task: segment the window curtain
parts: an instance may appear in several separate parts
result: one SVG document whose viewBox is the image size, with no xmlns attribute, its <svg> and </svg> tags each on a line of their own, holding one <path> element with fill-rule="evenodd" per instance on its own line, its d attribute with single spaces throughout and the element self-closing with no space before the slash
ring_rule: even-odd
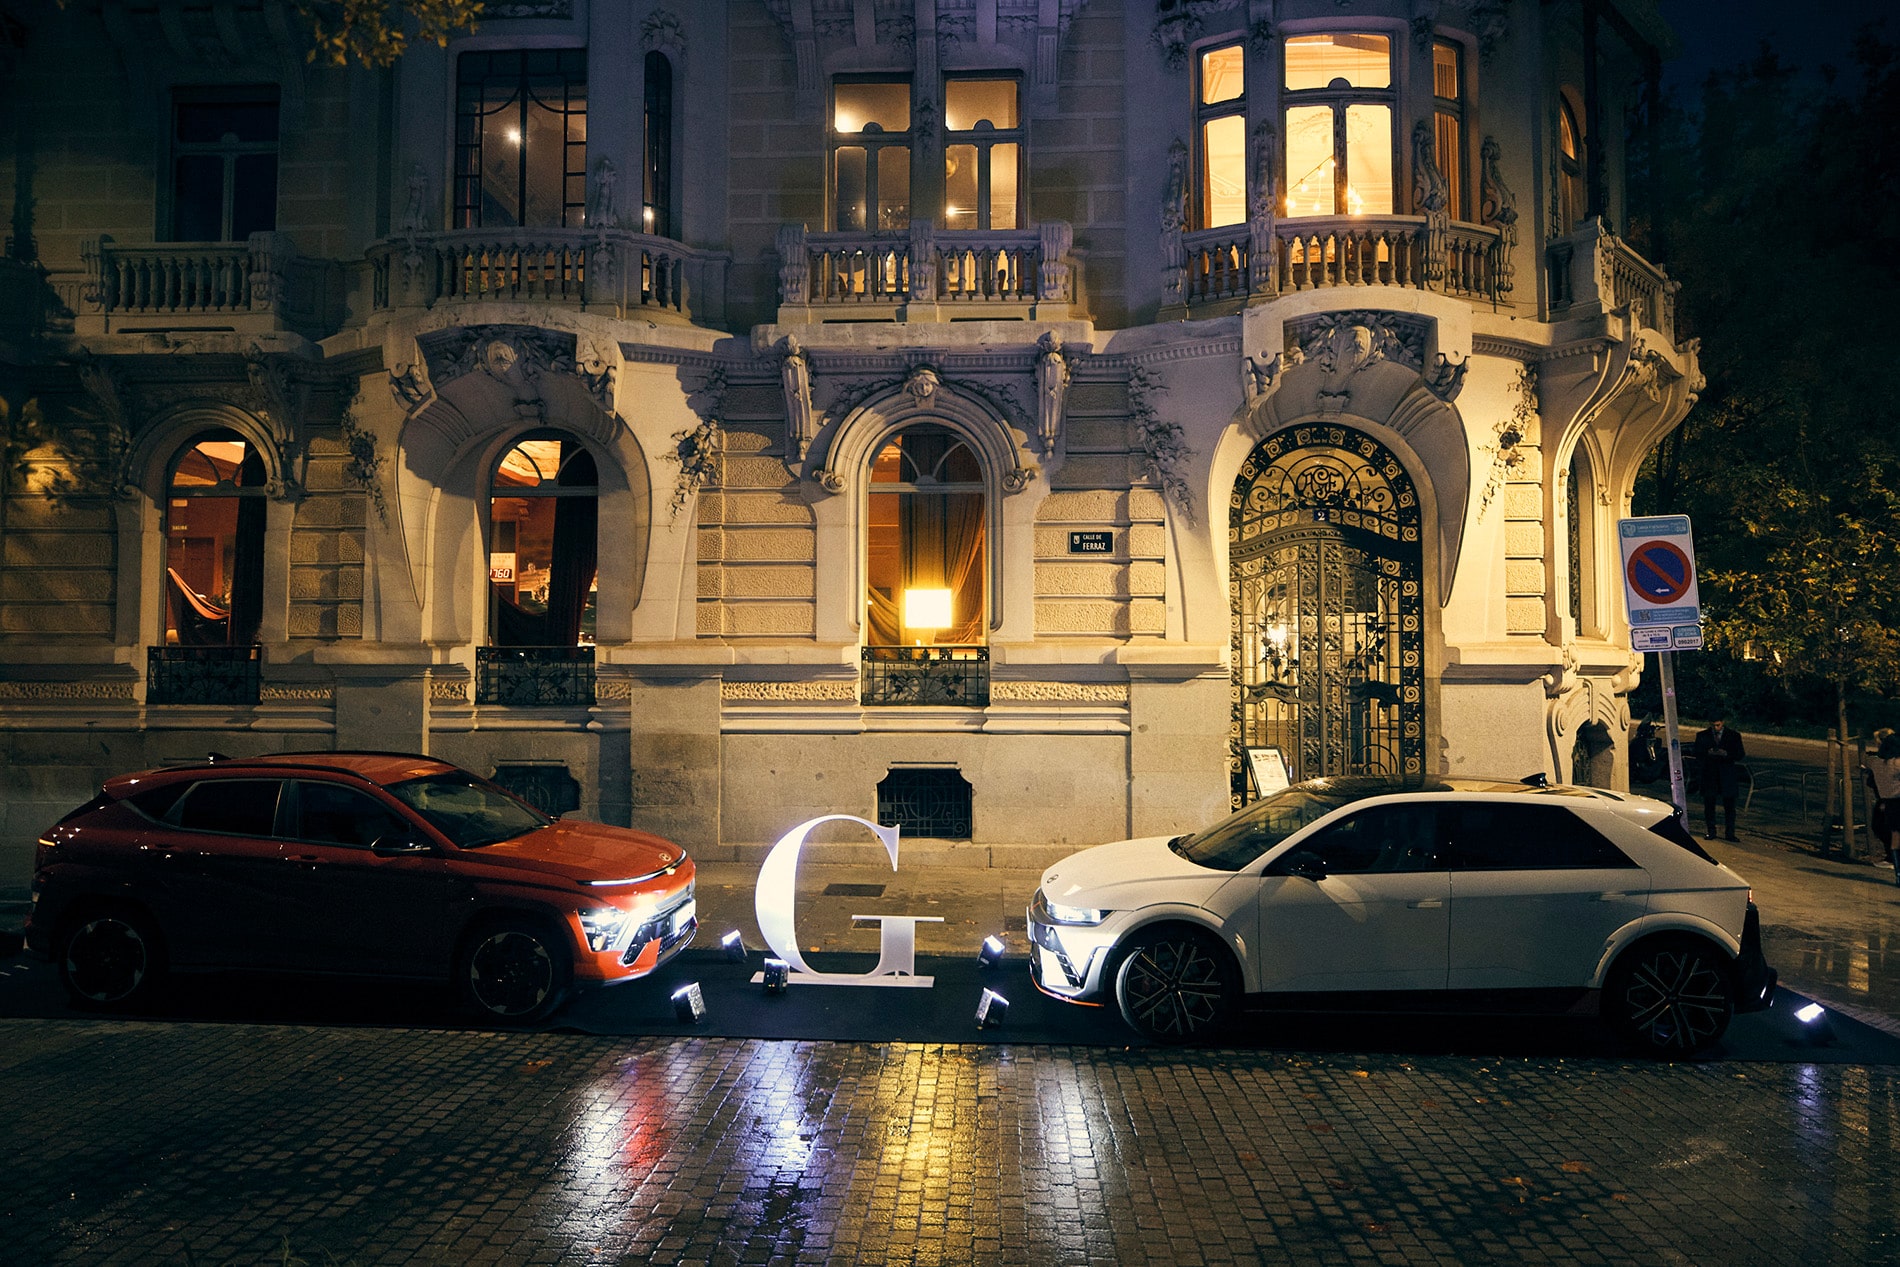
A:
<svg viewBox="0 0 1900 1267">
<path fill-rule="evenodd" d="M 889 596 L 873 591 L 868 597 L 868 642 L 894 646 L 911 641 L 903 624 L 904 590 L 915 588 L 949 589 L 953 594 L 953 626 L 933 632 L 935 644 L 983 642 L 985 523 L 985 495 L 976 491 L 943 492 L 907 491 L 897 493 L 900 546 L 900 572 L 898 590 Z M 933 429 L 901 435 L 903 479 L 915 485 L 944 479 L 945 458 L 963 442 L 955 435 Z"/>
<path fill-rule="evenodd" d="M 264 557 L 268 500 L 261 495 L 239 497 L 231 569 L 229 641 L 232 646 L 248 645 L 256 641 L 262 613 Z M 267 478 L 262 457 L 255 446 L 247 444 L 237 483 L 243 489 L 263 488 Z"/>
<path fill-rule="evenodd" d="M 564 496 L 556 499 L 546 621 L 548 645 L 573 646 L 578 643 L 584 615 L 598 566 L 598 502 L 594 495 Z M 562 487 L 596 487 L 597 475 L 592 459 L 573 441 L 562 441 L 560 470 L 555 482 Z"/>
</svg>

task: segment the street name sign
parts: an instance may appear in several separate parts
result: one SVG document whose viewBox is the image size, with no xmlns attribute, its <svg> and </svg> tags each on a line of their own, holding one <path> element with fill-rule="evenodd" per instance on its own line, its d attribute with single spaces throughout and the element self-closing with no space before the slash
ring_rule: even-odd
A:
<svg viewBox="0 0 1900 1267">
<path fill-rule="evenodd" d="M 1627 609 L 1631 628 L 1632 651 L 1664 651 L 1699 648 L 1702 644 L 1696 564 L 1690 522 L 1687 516 L 1660 516 L 1617 521 Z"/>
</svg>

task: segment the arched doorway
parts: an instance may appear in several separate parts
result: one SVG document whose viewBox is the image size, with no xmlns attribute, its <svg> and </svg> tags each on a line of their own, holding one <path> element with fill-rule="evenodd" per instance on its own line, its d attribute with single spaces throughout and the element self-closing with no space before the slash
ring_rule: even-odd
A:
<svg viewBox="0 0 1900 1267">
<path fill-rule="evenodd" d="M 1335 424 L 1304 424 L 1263 440 L 1242 466 L 1230 504 L 1230 599 L 1234 615 L 1230 780 L 1235 806 L 1259 795 L 1249 749 L 1277 749 L 1289 779 L 1365 774 L 1417 780 L 1424 773 L 1423 613 L 1420 514 L 1416 490 L 1393 452 L 1366 434 Z"/>
</svg>

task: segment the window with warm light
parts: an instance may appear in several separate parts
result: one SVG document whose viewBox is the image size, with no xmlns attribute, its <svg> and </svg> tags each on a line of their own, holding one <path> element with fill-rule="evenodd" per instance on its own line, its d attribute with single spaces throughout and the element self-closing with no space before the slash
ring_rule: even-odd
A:
<svg viewBox="0 0 1900 1267">
<path fill-rule="evenodd" d="M 586 52 L 582 48 L 463 53 L 458 61 L 455 187 L 454 206 L 456 227 L 583 227 L 585 211 L 586 107 Z"/>
<path fill-rule="evenodd" d="M 1586 215 L 1586 200 L 1583 161 L 1583 137 L 1569 100 L 1559 97 L 1559 154 L 1558 191 L 1559 219 L 1557 233 L 1566 234 L 1574 230 Z"/>
<path fill-rule="evenodd" d="M 1458 44 L 1438 40 L 1433 47 L 1434 121 L 1435 158 L 1447 184 L 1449 213 L 1455 219 L 1469 219 L 1464 93 L 1463 50 Z"/>
<path fill-rule="evenodd" d="M 949 79 L 945 85 L 945 202 L 943 222 L 950 229 L 1004 230 L 1018 228 L 1021 220 L 1019 192 L 1022 150 L 1019 83 L 1014 79 L 990 77 Z"/>
<path fill-rule="evenodd" d="M 1394 105 L 1391 38 L 1371 33 L 1324 33 L 1290 36 L 1285 42 L 1286 85 L 1284 117 L 1286 164 L 1286 213 L 1289 217 L 1363 214 L 1386 215 L 1394 211 Z"/>
<path fill-rule="evenodd" d="M 593 643 L 598 591 L 598 476 L 594 458 L 579 441 L 554 430 L 531 432 L 502 455 L 493 475 L 489 508 L 489 551 L 490 641 L 494 646 L 569 647 Z"/>
<path fill-rule="evenodd" d="M 837 80 L 833 86 L 829 137 L 833 228 L 839 231 L 881 231 L 906 229 L 910 222 L 911 97 L 908 79 Z"/>
<path fill-rule="evenodd" d="M 981 467 L 969 444 L 955 430 L 927 423 L 905 429 L 886 442 L 872 465 L 867 508 L 866 568 L 867 580 L 865 640 L 868 644 L 914 646 L 982 643 L 986 626 L 987 494 Z"/>
<path fill-rule="evenodd" d="M 643 123 L 645 142 L 642 221 L 641 231 L 665 237 L 672 236 L 673 99 L 674 87 L 672 64 L 664 54 L 650 51 L 645 58 Z"/>
<path fill-rule="evenodd" d="M 1196 228 L 1208 228 L 1245 222 L 1247 218 L 1246 163 L 1246 105 L 1243 45 L 1237 42 L 1205 50 L 1198 55 L 1197 120 L 1197 191 L 1193 212 Z"/>
<path fill-rule="evenodd" d="M 266 514 L 266 469 L 259 451 L 236 431 L 218 428 L 195 436 L 176 456 L 168 484 L 164 518 L 165 612 L 164 643 L 169 646 L 243 646 L 255 641 L 262 614 Z"/>
</svg>

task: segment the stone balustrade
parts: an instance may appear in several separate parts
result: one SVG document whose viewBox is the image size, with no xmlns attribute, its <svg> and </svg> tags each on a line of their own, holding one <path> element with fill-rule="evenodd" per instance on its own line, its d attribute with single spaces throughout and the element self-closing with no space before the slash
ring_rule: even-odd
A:
<svg viewBox="0 0 1900 1267">
<path fill-rule="evenodd" d="M 718 325 L 723 319 L 727 255 L 698 250 L 666 238 L 619 229 L 587 230 L 503 228 L 459 230 L 389 238 L 370 247 L 372 308 L 379 310 L 434 307 L 442 303 L 513 302 L 573 306 L 618 317 L 643 316 Z"/>
<path fill-rule="evenodd" d="M 1569 316 L 1600 312 L 1626 311 L 1634 323 L 1662 334 L 1673 346 L 1676 341 L 1676 295 L 1680 285 L 1608 230 L 1601 220 L 1592 220 L 1548 244 L 1546 252 L 1551 309 L 1554 315 Z"/>
<path fill-rule="evenodd" d="M 287 235 L 268 231 L 234 243 L 193 242 L 125 245 L 103 235 L 81 248 L 86 273 L 75 297 L 75 330 L 82 335 L 127 330 L 273 332 L 289 330 L 314 336 L 329 332 L 341 315 L 342 283 L 338 264 L 299 257 Z"/>
<path fill-rule="evenodd" d="M 1163 239 L 1164 254 L 1174 254 L 1163 309 L 1182 316 L 1214 308 L 1217 312 L 1291 293 L 1331 287 L 1396 286 L 1430 290 L 1489 303 L 1508 302 L 1509 289 L 1502 235 L 1496 227 L 1453 222 L 1436 223 L 1419 216 L 1342 216 L 1305 218 L 1228 226 L 1179 234 L 1178 247 Z"/>
<path fill-rule="evenodd" d="M 919 220 L 904 233 L 809 232 L 802 226 L 785 226 L 779 233 L 781 321 L 796 320 L 817 310 L 874 307 L 897 310 L 909 321 L 966 315 L 978 308 L 1004 315 L 1064 315 L 1076 296 L 1071 226 L 1059 221 L 1024 230 L 948 231 Z"/>
</svg>

